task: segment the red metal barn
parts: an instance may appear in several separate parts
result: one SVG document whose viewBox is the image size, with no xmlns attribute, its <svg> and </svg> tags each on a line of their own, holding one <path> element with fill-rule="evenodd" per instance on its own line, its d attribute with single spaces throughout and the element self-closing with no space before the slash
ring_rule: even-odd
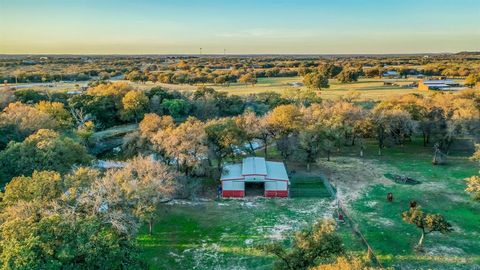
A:
<svg viewBox="0 0 480 270">
<path fill-rule="evenodd" d="M 290 182 L 283 162 L 279 162 L 267 161 L 263 158 L 259 157 L 250 157 L 243 159 L 242 163 L 225 165 L 221 178 L 222 186 L 222 197 L 242 197 L 252 195 L 247 193 L 249 192 L 248 186 L 253 184 L 263 189 L 263 196 L 268 197 L 288 197 L 288 189 Z"/>
</svg>

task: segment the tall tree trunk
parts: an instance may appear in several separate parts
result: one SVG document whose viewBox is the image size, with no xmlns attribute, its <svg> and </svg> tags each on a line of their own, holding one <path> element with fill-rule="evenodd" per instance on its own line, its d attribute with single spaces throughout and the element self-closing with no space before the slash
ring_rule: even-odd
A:
<svg viewBox="0 0 480 270">
<path fill-rule="evenodd" d="M 267 141 L 266 139 L 264 142 L 264 154 L 266 160 L 267 158 L 267 152 L 268 148 Z"/>
<path fill-rule="evenodd" d="M 150 218 L 148 224 L 149 222 L 148 226 L 149 224 L 149 235 L 152 235 L 153 233 L 153 218 Z"/>
<path fill-rule="evenodd" d="M 382 154 L 382 149 L 384 146 L 384 134 L 383 130 L 378 130 L 378 144 L 379 148 L 378 151 L 378 155 L 381 156 Z"/>
<path fill-rule="evenodd" d="M 422 247 L 425 235 L 425 233 L 422 229 L 422 232 L 421 237 L 417 245 L 418 248 L 421 248 Z"/>
<path fill-rule="evenodd" d="M 218 161 L 217 169 L 220 174 L 222 174 L 222 166 L 223 158 L 219 158 Z"/>
<path fill-rule="evenodd" d="M 253 146 L 251 140 L 249 140 L 249 144 L 251 151 L 254 156 L 256 156 L 254 147 Z"/>
<path fill-rule="evenodd" d="M 438 161 L 438 157 L 437 159 L 438 155 L 438 151 L 440 151 L 436 149 L 434 153 L 434 156 L 432 162 L 433 165 L 437 165 L 439 163 Z"/>
</svg>

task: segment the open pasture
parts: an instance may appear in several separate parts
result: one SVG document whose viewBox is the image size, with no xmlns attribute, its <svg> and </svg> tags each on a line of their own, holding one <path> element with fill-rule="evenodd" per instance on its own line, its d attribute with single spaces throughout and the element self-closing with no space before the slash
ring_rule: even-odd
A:
<svg viewBox="0 0 480 270">
<path fill-rule="evenodd" d="M 350 91 L 358 91 L 360 94 L 360 99 L 368 99 L 379 100 L 388 97 L 397 97 L 405 94 L 416 93 L 424 93 L 415 88 L 401 87 L 413 83 L 412 79 L 403 79 L 387 80 L 393 82 L 398 85 L 384 85 L 384 79 L 361 79 L 357 82 L 351 83 L 341 83 L 334 79 L 330 79 L 330 88 L 321 90 L 321 94 L 322 98 L 331 99 L 337 99 L 344 95 Z M 293 84 L 302 82 L 302 77 L 286 77 L 284 78 L 259 78 L 257 84 L 253 85 L 247 85 L 239 83 L 235 83 L 228 86 L 211 85 L 207 84 L 205 86 L 214 88 L 218 91 L 228 92 L 229 94 L 244 95 L 252 94 L 271 91 L 279 93 L 294 90 L 299 88 L 304 89 L 304 86 L 297 87 Z M 199 86 L 162 84 L 157 84 L 168 89 L 177 90 L 194 90 Z"/>
<path fill-rule="evenodd" d="M 316 194 L 310 193 L 286 199 L 268 199 L 260 197 L 252 197 L 240 200 L 228 200 L 172 201 L 165 210 L 161 210 L 160 217 L 155 226 L 153 235 L 149 236 L 145 227 L 138 239 L 142 251 L 142 256 L 148 262 L 150 269 L 272 269 L 274 258 L 255 248 L 260 244 L 272 241 L 279 241 L 288 242 L 294 232 L 310 225 L 318 219 L 333 218 L 336 207 L 334 201 L 328 197 L 328 193 L 318 178 L 310 177 L 302 177 L 291 181 L 298 182 L 298 192 L 302 194 L 302 185 L 308 184 L 311 188 L 317 190 Z M 339 226 L 339 232 L 351 250 L 362 252 L 363 248 L 360 242 L 353 234 L 350 227 L 344 224 Z"/>
<path fill-rule="evenodd" d="M 480 261 L 480 215 L 478 202 L 473 202 L 465 190 L 465 178 L 475 174 L 478 170 L 477 165 L 467 159 L 470 153 L 455 150 L 449 157 L 447 166 L 432 166 L 432 148 L 423 148 L 417 139 L 413 144 L 384 150 L 383 156 L 378 156 L 376 146 L 370 145 L 363 160 L 357 157 L 355 151 L 347 151 L 332 159 L 332 162 L 320 161 L 321 169 L 328 175 L 339 191 L 354 220 L 373 248 L 383 265 L 392 266 L 398 269 L 479 269 Z M 402 221 L 401 213 L 409 209 L 409 204 L 413 199 L 427 212 L 442 214 L 452 225 L 455 231 L 446 235 L 435 233 L 426 236 L 424 253 L 415 252 L 414 247 L 420 237 L 420 230 L 413 226 Z M 418 185 L 405 185 L 396 183 L 385 177 L 387 173 L 406 175 L 422 182 Z M 395 196 L 392 203 L 387 202 L 386 196 L 389 191 Z"/>
</svg>

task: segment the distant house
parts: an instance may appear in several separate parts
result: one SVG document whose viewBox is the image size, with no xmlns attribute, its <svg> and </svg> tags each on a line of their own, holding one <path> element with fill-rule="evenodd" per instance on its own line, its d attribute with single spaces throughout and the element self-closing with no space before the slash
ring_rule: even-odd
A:
<svg viewBox="0 0 480 270">
<path fill-rule="evenodd" d="M 451 80 L 445 79 L 441 79 L 443 80 L 421 80 L 418 84 L 418 89 L 421 90 L 455 90 L 462 86 L 461 85 Z"/>
<path fill-rule="evenodd" d="M 70 90 L 72 91 L 68 91 L 67 94 L 70 95 L 75 95 L 82 94 L 82 91 L 74 90 Z"/>
<path fill-rule="evenodd" d="M 263 188 L 263 195 L 266 197 L 288 197 L 288 188 L 290 183 L 284 163 L 280 162 L 267 161 L 261 157 L 249 157 L 243 159 L 242 163 L 225 165 L 224 167 L 224 171 L 221 177 L 222 189 L 222 197 L 243 197 L 248 196 L 249 186 L 255 185 Z"/>
<path fill-rule="evenodd" d="M 296 87 L 300 87 L 304 86 L 304 84 L 300 82 L 292 82 L 287 84 L 291 85 L 289 86 Z"/>
<path fill-rule="evenodd" d="M 22 63 L 28 65 L 33 65 L 37 64 L 37 62 L 32 60 L 23 60 Z"/>
<path fill-rule="evenodd" d="M 382 77 L 391 78 L 398 78 L 399 76 L 398 72 L 396 71 L 388 71 L 384 73 L 383 72 Z"/>
</svg>

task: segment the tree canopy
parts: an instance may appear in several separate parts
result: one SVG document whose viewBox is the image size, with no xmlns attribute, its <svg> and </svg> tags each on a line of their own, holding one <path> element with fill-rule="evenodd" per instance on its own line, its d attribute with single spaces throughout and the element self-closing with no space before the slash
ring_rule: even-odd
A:
<svg viewBox="0 0 480 270">
<path fill-rule="evenodd" d="M 327 75 L 324 75 L 318 72 L 311 72 L 313 73 L 308 73 L 304 76 L 303 81 L 304 85 L 312 89 L 319 90 L 327 88 L 329 88 L 329 84 L 328 77 Z"/>
<path fill-rule="evenodd" d="M 335 224 L 330 221 L 319 221 L 312 226 L 313 227 L 296 232 L 290 247 L 286 247 L 277 242 L 260 246 L 266 252 L 275 255 L 278 259 L 274 265 L 274 269 L 296 270 L 307 269 L 326 262 L 331 259 L 343 254 L 345 251 L 343 247 L 341 238 L 335 233 Z"/>
<path fill-rule="evenodd" d="M 402 217 L 404 221 L 410 224 L 414 225 L 421 230 L 421 236 L 419 241 L 416 247 L 420 249 L 422 248 L 425 235 L 429 234 L 433 232 L 439 232 L 445 234 L 453 231 L 451 224 L 440 214 L 434 214 L 426 213 L 422 211 L 420 206 L 416 206 L 409 209 L 409 210 L 402 213 Z"/>
<path fill-rule="evenodd" d="M 54 131 L 46 129 L 41 129 L 27 138 L 22 142 L 14 142 L 9 144 L 5 150 L 0 152 L 0 178 L 8 180 L 16 176 L 25 175 L 29 175 L 36 170 L 51 170 L 63 173 L 69 171 L 74 164 L 85 164 L 92 158 L 88 154 L 84 146 L 68 137 L 64 137 Z"/>
</svg>

